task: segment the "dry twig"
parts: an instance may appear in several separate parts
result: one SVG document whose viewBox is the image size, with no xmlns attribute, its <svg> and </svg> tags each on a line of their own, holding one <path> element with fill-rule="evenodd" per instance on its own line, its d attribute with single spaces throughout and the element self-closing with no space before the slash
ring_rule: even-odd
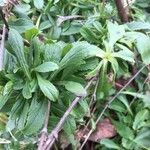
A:
<svg viewBox="0 0 150 150">
<path fill-rule="evenodd" d="M 48 101 L 48 105 L 45 119 L 45 123 L 41 133 L 41 136 L 39 140 L 38 150 L 42 150 L 42 148 L 44 144 L 45 140 L 46 141 L 48 133 L 47 131 L 48 129 L 47 130 L 48 126 L 48 125 L 50 110 L 50 101 Z"/>
<path fill-rule="evenodd" d="M 0 43 L 0 71 L 4 70 L 3 69 L 3 64 L 4 54 L 5 48 L 4 47 L 5 43 L 5 39 L 7 30 L 4 24 L 3 28 L 2 37 Z"/>
<path fill-rule="evenodd" d="M 58 134 L 66 120 L 70 113 L 77 104 L 83 97 L 77 96 L 73 101 L 62 117 L 56 126 L 53 130 L 49 135 L 42 149 L 43 150 L 49 150 L 52 146 L 57 138 L 58 138 Z M 95 79 L 95 77 L 93 78 L 88 82 L 86 87 L 84 88 L 86 89 L 90 88 L 89 87 Z"/>
<path fill-rule="evenodd" d="M 57 23 L 58 27 L 59 26 L 65 21 L 79 18 L 85 18 L 82 16 L 78 15 L 75 15 L 71 16 L 58 16 Z"/>
</svg>

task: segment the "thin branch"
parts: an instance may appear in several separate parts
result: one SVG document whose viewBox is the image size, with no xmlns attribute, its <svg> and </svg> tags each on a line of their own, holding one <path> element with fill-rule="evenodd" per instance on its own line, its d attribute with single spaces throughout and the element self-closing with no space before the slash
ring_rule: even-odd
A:
<svg viewBox="0 0 150 150">
<path fill-rule="evenodd" d="M 40 139 L 39 140 L 38 150 L 42 150 L 44 143 L 45 142 L 47 138 L 48 133 L 47 129 L 48 131 L 47 127 L 48 129 L 48 124 L 50 111 L 50 107 L 51 105 L 49 100 L 48 102 L 47 110 L 46 114 L 44 126 L 42 130 Z"/>
<path fill-rule="evenodd" d="M 83 16 L 77 15 L 74 15 L 70 16 L 58 16 L 57 23 L 58 27 L 59 26 L 65 21 L 79 18 L 85 18 Z"/>
<path fill-rule="evenodd" d="M 128 12 L 128 6 L 124 7 L 124 3 L 122 3 L 126 0 L 115 0 L 115 2 L 118 12 L 118 14 L 122 22 L 128 22 L 129 21 Z"/>
<path fill-rule="evenodd" d="M 107 103 L 102 111 L 97 119 L 95 123 L 95 125 L 97 125 L 101 118 L 102 117 L 109 106 L 121 93 L 133 80 L 137 77 L 140 73 L 147 65 L 144 66 L 130 79 L 118 93 Z M 83 147 L 86 143 L 91 134 L 92 134 L 93 130 L 94 129 L 91 129 L 86 137 L 86 138 L 81 146 L 79 150 L 82 150 Z"/>
<path fill-rule="evenodd" d="M 2 138 L 0 138 L 0 145 L 9 144 L 13 143 L 12 142 L 12 141 Z M 18 141 L 20 145 L 28 145 L 32 143 L 32 144 L 36 144 L 36 141 L 32 141 L 26 142 L 28 141 Z"/>
<path fill-rule="evenodd" d="M 0 15 L 6 28 L 9 30 L 9 26 L 5 17 L 4 12 L 3 14 L 3 10 L 4 9 L 0 8 Z"/>
<path fill-rule="evenodd" d="M 52 146 L 57 138 L 58 138 L 58 134 L 66 120 L 69 115 L 73 109 L 77 104 L 83 97 L 77 96 L 73 101 L 62 117 L 56 126 L 53 130 L 49 135 L 46 142 L 45 143 L 45 144 L 42 149 L 43 150 L 49 150 Z M 89 87 L 95 79 L 95 77 L 93 78 L 88 82 L 86 87 L 84 88 L 86 89 L 90 88 Z"/>
<path fill-rule="evenodd" d="M 3 69 L 3 65 L 4 55 L 5 48 L 4 47 L 5 43 L 6 31 L 7 30 L 4 24 L 3 29 L 2 38 L 0 42 L 0 71 L 4 70 Z"/>
</svg>

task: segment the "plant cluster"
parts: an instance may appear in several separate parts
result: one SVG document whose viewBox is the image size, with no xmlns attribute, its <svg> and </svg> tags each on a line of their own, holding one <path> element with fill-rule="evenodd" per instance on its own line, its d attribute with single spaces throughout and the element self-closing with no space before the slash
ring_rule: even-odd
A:
<svg viewBox="0 0 150 150">
<path fill-rule="evenodd" d="M 63 149 L 71 144 L 71 148 L 78 149 L 85 139 L 78 140 L 75 133 L 80 129 L 88 127 L 90 129 L 95 130 L 98 122 L 105 118 L 109 118 L 116 130 L 117 134 L 111 139 L 102 139 L 95 142 L 94 148 L 103 150 L 110 149 L 116 149 L 120 150 L 124 149 L 135 150 L 150 149 L 150 75 L 149 71 L 150 57 L 150 38 L 149 34 L 150 30 L 149 11 L 149 2 L 145 1 L 139 0 L 131 7 L 133 21 L 129 23 L 120 24 L 114 2 L 112 1 L 106 3 L 95 0 L 23 0 L 13 8 L 8 21 L 9 27 L 8 38 L 5 42 L 4 69 L 0 73 L 0 143 L 2 143 L 2 149 L 36 149 L 40 133 L 44 126 L 46 118 L 48 117 L 48 133 L 51 133 L 76 97 L 80 99 L 67 118 L 62 127 L 57 141 L 58 145 L 54 144 L 54 149 Z M 85 87 L 93 79 L 89 88 Z M 1 27 L 4 22 L 0 21 Z M 1 6 L 5 5 L 1 1 Z"/>
</svg>

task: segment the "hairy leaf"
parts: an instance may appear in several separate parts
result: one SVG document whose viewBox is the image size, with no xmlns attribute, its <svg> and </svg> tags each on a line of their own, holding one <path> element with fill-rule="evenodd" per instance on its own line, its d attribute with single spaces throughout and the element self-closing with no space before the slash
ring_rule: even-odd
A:
<svg viewBox="0 0 150 150">
<path fill-rule="evenodd" d="M 150 114 L 148 110 L 146 109 L 140 111 L 136 114 L 133 124 L 133 129 L 136 130 L 140 128 L 141 126 L 142 128 L 142 124 L 148 119 Z"/>
<path fill-rule="evenodd" d="M 15 29 L 10 29 L 9 33 L 9 37 L 8 41 L 14 52 L 17 58 L 19 63 L 20 63 L 20 65 L 28 78 L 31 79 L 31 78 L 28 65 L 26 60 L 25 58 L 24 49 L 23 40 L 21 36 L 18 32 L 19 31 L 13 30 Z"/>
<path fill-rule="evenodd" d="M 71 81 L 64 81 L 62 82 L 67 90 L 73 93 L 77 96 L 86 96 L 87 93 L 83 86 L 79 83 Z"/>
<path fill-rule="evenodd" d="M 37 75 L 38 83 L 39 86 L 44 95 L 48 98 L 50 99 L 48 100 L 55 101 L 59 98 L 58 97 L 59 93 L 55 86 L 50 82 L 47 80 L 46 80 L 39 75 Z"/>
<path fill-rule="evenodd" d="M 40 65 L 33 69 L 38 72 L 47 72 L 54 71 L 58 69 L 59 69 L 59 67 L 56 63 L 52 62 L 44 62 L 44 63 Z"/>
<path fill-rule="evenodd" d="M 42 127 L 44 123 L 46 111 L 47 109 L 47 101 L 43 101 L 45 100 L 38 102 L 36 98 L 35 97 L 32 101 L 32 102 L 30 106 L 27 120 L 26 125 L 23 131 L 23 133 L 27 135 L 31 135 L 37 133 Z"/>
</svg>

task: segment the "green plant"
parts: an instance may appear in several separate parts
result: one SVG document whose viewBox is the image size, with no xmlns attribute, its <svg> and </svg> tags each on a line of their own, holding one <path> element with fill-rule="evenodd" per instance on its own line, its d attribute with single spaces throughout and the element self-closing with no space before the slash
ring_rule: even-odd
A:
<svg viewBox="0 0 150 150">
<path fill-rule="evenodd" d="M 4 144 L 4 149 L 13 149 L 17 148 L 26 149 L 36 149 L 38 140 L 40 141 L 38 146 L 40 147 L 43 141 L 42 137 L 45 136 L 45 132 L 51 133 L 47 139 L 53 144 L 58 137 L 58 146 L 54 148 L 63 148 L 62 142 L 67 139 L 64 143 L 65 148 L 71 143 L 72 147 L 76 149 L 80 147 L 80 140 L 77 140 L 76 133 L 79 129 L 88 127 L 91 132 L 95 129 L 98 122 L 106 117 L 110 119 L 118 134 L 112 139 L 100 139 L 94 146 L 95 149 L 130 149 L 136 150 L 149 149 L 150 131 L 149 113 L 150 115 L 149 90 L 150 39 L 149 35 L 150 25 L 148 22 L 141 22 L 141 15 L 146 15 L 141 12 L 139 1 L 131 9 L 136 12 L 132 16 L 135 21 L 124 24 L 120 24 L 116 12 L 113 8 L 115 2 L 111 1 L 106 4 L 97 0 L 92 1 L 88 0 L 72 0 L 71 2 L 68 0 L 44 0 L 39 1 L 37 0 L 24 0 L 18 5 L 14 6 L 11 16 L 8 21 L 9 27 L 8 39 L 5 43 L 4 68 L 0 73 L 0 135 L 1 137 L 0 142 Z M 41 131 L 41 139 L 37 138 Z M 0 20 L 0 25 L 4 24 Z M 149 2 L 143 2 L 145 5 Z"/>
</svg>

